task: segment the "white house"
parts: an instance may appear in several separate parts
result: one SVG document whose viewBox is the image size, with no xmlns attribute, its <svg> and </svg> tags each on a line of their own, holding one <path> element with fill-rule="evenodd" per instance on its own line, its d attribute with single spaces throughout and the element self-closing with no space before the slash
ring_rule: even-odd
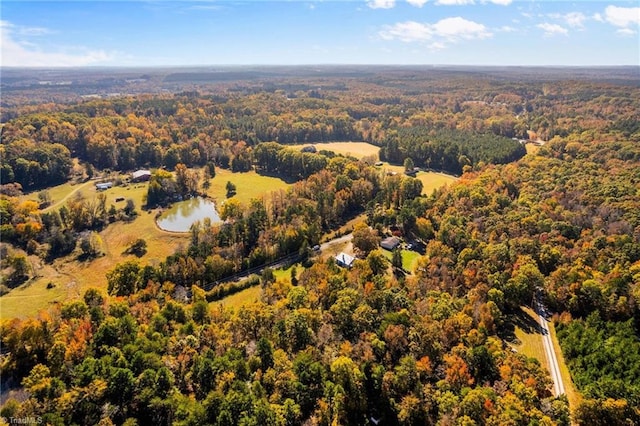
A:
<svg viewBox="0 0 640 426">
<path fill-rule="evenodd" d="M 350 268 L 355 260 L 355 258 L 345 253 L 341 252 L 335 258 L 337 264 L 342 267 Z"/>
</svg>

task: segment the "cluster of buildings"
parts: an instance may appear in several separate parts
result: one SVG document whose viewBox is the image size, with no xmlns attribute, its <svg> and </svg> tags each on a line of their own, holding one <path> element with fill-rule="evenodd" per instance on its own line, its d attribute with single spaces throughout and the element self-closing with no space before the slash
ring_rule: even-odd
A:
<svg viewBox="0 0 640 426">
<path fill-rule="evenodd" d="M 149 181 L 151 177 L 151 170 L 140 169 L 132 173 L 130 179 L 132 183 L 135 183 Z M 95 184 L 97 191 L 103 191 L 113 187 L 115 185 L 111 180 L 106 182 L 101 182 Z"/>
</svg>

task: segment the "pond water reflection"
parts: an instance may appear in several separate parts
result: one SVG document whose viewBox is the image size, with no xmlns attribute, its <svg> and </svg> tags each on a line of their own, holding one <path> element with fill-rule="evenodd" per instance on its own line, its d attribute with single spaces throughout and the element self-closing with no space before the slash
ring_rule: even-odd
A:
<svg viewBox="0 0 640 426">
<path fill-rule="evenodd" d="M 209 218 L 212 223 L 221 222 L 220 218 L 216 210 L 215 205 L 212 201 L 199 197 L 175 203 L 157 219 L 157 223 L 160 228 L 167 231 L 178 232 L 188 232 L 192 224 L 198 221 L 202 222 L 205 218 Z"/>
</svg>

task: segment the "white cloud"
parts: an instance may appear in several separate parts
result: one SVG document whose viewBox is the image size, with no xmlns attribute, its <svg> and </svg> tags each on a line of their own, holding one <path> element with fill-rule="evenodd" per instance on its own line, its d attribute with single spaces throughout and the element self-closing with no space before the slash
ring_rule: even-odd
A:
<svg viewBox="0 0 640 426">
<path fill-rule="evenodd" d="M 632 29 L 628 28 L 621 28 L 616 31 L 616 33 L 625 36 L 632 36 L 636 34 L 636 31 Z"/>
<path fill-rule="evenodd" d="M 444 43 L 440 42 L 436 42 L 429 44 L 429 46 L 428 46 L 430 50 L 435 51 L 443 50 L 447 47 L 446 46 Z"/>
<path fill-rule="evenodd" d="M 112 55 L 100 50 L 94 50 L 84 49 L 80 52 L 68 52 L 63 49 L 56 51 L 45 51 L 35 43 L 20 39 L 25 36 L 37 36 L 51 33 L 48 29 L 40 28 L 19 27 L 7 21 L 0 20 L 1 66 L 30 67 L 55 67 L 82 66 L 103 63 L 112 59 Z"/>
<path fill-rule="evenodd" d="M 54 33 L 47 28 L 37 27 L 16 27 L 11 24 L 8 25 L 13 28 L 19 36 L 39 36 L 46 35 Z M 5 22 L 7 21 L 2 21 Z"/>
<path fill-rule="evenodd" d="M 517 30 L 516 28 L 509 26 L 503 26 L 499 28 L 498 31 L 503 32 L 511 33 L 512 32 L 516 32 Z"/>
<path fill-rule="evenodd" d="M 511 4 L 512 2 L 512 0 L 486 0 L 489 2 L 494 4 L 506 6 Z"/>
<path fill-rule="evenodd" d="M 544 35 L 547 36 L 562 35 L 566 35 L 568 34 L 568 30 L 560 25 L 547 23 L 541 23 L 543 24 L 538 24 L 537 27 L 545 31 Z"/>
<path fill-rule="evenodd" d="M 451 6 L 456 5 L 470 5 L 475 4 L 475 0 L 437 0 L 435 5 L 447 5 Z M 512 3 L 512 0 L 480 0 L 482 4 L 491 3 L 493 4 L 506 6 Z"/>
<path fill-rule="evenodd" d="M 492 34 L 488 31 L 484 25 L 458 17 L 453 17 L 440 20 L 433 27 L 438 35 L 446 38 L 452 40 L 459 38 L 466 39 L 482 39 L 490 37 Z"/>
<path fill-rule="evenodd" d="M 546 16 L 553 19 L 557 20 L 561 20 L 565 22 L 569 27 L 576 28 L 584 28 L 584 22 L 588 19 L 583 13 L 579 12 L 569 12 L 571 13 L 563 14 L 555 13 L 547 14 Z"/>
<path fill-rule="evenodd" d="M 606 22 L 600 13 L 596 13 L 593 15 L 593 19 L 599 22 Z"/>
<path fill-rule="evenodd" d="M 572 13 L 568 13 L 563 17 L 566 23 L 571 27 L 576 27 L 580 28 L 584 27 L 584 22 L 585 22 L 587 18 L 583 13 L 579 12 L 570 12 Z"/>
<path fill-rule="evenodd" d="M 437 0 L 436 4 L 439 5 L 467 5 L 474 4 L 474 0 Z"/>
<path fill-rule="evenodd" d="M 429 24 L 423 24 L 413 21 L 407 21 L 405 22 L 401 22 L 391 26 L 386 26 L 384 30 L 380 31 L 379 35 L 386 40 L 399 40 L 405 42 L 416 42 L 430 40 L 433 36 L 433 32 Z"/>
<path fill-rule="evenodd" d="M 408 3 L 413 6 L 421 8 L 428 0 L 407 0 Z"/>
<path fill-rule="evenodd" d="M 640 25 L 640 7 L 627 8 L 610 5 L 605 8 L 605 20 L 611 24 L 618 27 L 625 28 L 635 25 Z"/>
<path fill-rule="evenodd" d="M 395 5 L 395 0 L 368 0 L 367 3 L 368 6 L 373 9 L 389 9 L 394 7 Z"/>
<path fill-rule="evenodd" d="M 441 50 L 445 48 L 449 45 L 464 40 L 485 39 L 491 37 L 492 33 L 483 25 L 460 17 L 454 17 L 441 20 L 433 24 L 423 23 L 412 21 L 401 22 L 390 26 L 386 26 L 379 34 L 382 39 L 389 40 L 399 40 L 406 43 L 415 42 L 425 42 L 430 41 L 429 48 L 433 50 Z"/>
</svg>

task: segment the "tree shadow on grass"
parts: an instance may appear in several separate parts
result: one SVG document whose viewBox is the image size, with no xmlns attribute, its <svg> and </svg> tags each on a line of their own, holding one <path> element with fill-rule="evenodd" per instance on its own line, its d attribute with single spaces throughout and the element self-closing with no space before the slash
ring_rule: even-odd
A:
<svg viewBox="0 0 640 426">
<path fill-rule="evenodd" d="M 518 340 L 515 334 L 516 326 L 528 334 L 544 334 L 545 332 L 541 325 L 537 321 L 521 308 L 518 308 L 518 310 L 510 314 L 508 320 L 506 320 L 499 334 L 505 340 L 516 344 Z"/>
</svg>

